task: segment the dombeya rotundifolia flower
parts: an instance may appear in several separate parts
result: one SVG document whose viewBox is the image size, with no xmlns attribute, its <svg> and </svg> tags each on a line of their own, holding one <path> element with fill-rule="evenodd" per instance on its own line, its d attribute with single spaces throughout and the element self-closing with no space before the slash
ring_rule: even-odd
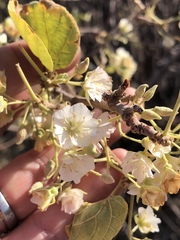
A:
<svg viewBox="0 0 180 240">
<path fill-rule="evenodd" d="M 135 222 L 136 223 L 138 227 L 141 232 L 146 234 L 150 232 L 159 232 L 159 229 L 158 224 L 162 222 L 161 221 L 159 218 L 157 218 L 153 211 L 153 209 L 149 206 L 146 207 L 148 208 L 139 207 L 138 210 L 138 214 L 136 214 L 134 218 Z"/>
<path fill-rule="evenodd" d="M 69 149 L 74 146 L 79 147 L 85 147 L 91 144 L 96 144 L 104 137 L 110 137 L 110 134 L 114 132 L 115 128 L 108 122 L 109 118 L 109 114 L 106 112 L 100 115 L 97 119 L 93 118 L 93 113 L 82 103 L 78 103 L 71 106 L 69 104 L 62 109 L 54 112 L 53 117 L 55 130 L 55 134 L 58 137 L 60 146 L 65 149 Z"/>
<path fill-rule="evenodd" d="M 56 197 L 58 194 L 58 188 L 54 187 L 55 186 L 47 188 L 43 187 L 43 186 L 42 182 L 36 182 L 31 188 L 29 191 L 30 194 L 32 194 L 32 198 L 29 200 L 33 203 L 38 205 L 38 209 L 42 211 L 46 211 L 48 207 L 56 202 Z"/>
<path fill-rule="evenodd" d="M 152 153 L 153 156 L 160 158 L 162 157 L 162 154 L 166 154 L 170 152 L 171 151 L 171 147 L 170 145 L 166 146 L 164 146 L 156 142 L 151 141 L 148 137 L 144 137 L 146 138 L 143 138 L 142 143 L 143 146 Z"/>
<path fill-rule="evenodd" d="M 87 73 L 85 79 L 84 83 L 82 86 L 85 92 L 85 96 L 90 105 L 91 105 L 90 100 L 91 98 L 94 102 L 96 100 L 101 103 L 103 94 L 104 93 L 112 90 L 112 80 L 110 76 L 100 67 L 97 67 L 95 70 Z"/>
<path fill-rule="evenodd" d="M 68 182 L 72 181 L 77 184 L 78 184 L 83 176 L 91 170 L 92 170 L 95 168 L 94 159 L 93 157 L 89 156 L 86 154 L 78 154 L 74 153 L 70 154 L 69 155 L 65 153 L 62 158 L 61 161 L 60 170 L 59 168 L 60 179 Z"/>
<path fill-rule="evenodd" d="M 69 214 L 75 214 L 79 209 L 84 202 L 83 197 L 85 193 L 85 192 L 79 189 L 75 188 L 67 188 L 66 190 L 61 193 L 60 194 L 57 201 L 59 204 L 61 201 L 61 210 Z"/>
<path fill-rule="evenodd" d="M 147 177 L 153 178 L 152 168 L 154 167 L 152 162 L 148 157 L 143 154 L 143 152 L 136 152 L 128 151 L 122 162 L 121 166 L 122 168 L 122 172 L 125 174 L 130 173 L 136 178 L 138 183 L 141 183 Z"/>
</svg>

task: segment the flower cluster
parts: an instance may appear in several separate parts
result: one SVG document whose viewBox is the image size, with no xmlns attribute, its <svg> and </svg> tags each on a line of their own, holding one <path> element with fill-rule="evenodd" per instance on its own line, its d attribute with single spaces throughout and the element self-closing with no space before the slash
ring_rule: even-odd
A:
<svg viewBox="0 0 180 240">
<path fill-rule="evenodd" d="M 69 214 L 76 214 L 72 223 L 66 229 L 70 239 L 105 239 L 114 239 L 114 234 L 118 232 L 126 218 L 129 210 L 129 222 L 133 214 L 132 204 L 128 207 L 126 201 L 120 196 L 119 192 L 126 192 L 131 195 L 131 204 L 135 195 L 137 200 L 148 207 L 138 207 L 138 212 L 134 217 L 135 227 L 130 231 L 131 223 L 128 228 L 128 239 L 136 239 L 132 234 L 138 229 L 143 233 L 158 232 L 161 220 L 154 214 L 153 209 L 157 210 L 168 200 L 168 194 L 177 194 L 180 188 L 180 169 L 179 124 L 173 130 L 172 125 L 180 107 L 180 93 L 173 109 L 162 106 L 156 106 L 147 110 L 144 104 L 152 99 L 158 85 L 150 87 L 146 84 L 141 84 L 130 96 L 126 90 L 130 87 L 130 81 L 137 69 L 137 64 L 131 54 L 123 47 L 129 42 L 128 50 L 135 45 L 139 46 L 138 34 L 133 32 L 137 28 L 133 20 L 135 15 L 142 20 L 147 17 L 148 23 L 157 24 L 159 32 L 162 36 L 163 40 L 162 44 L 168 48 L 175 44 L 175 40 L 171 39 L 163 27 L 177 19 L 162 20 L 154 15 L 155 4 L 148 9 L 141 1 L 133 1 L 138 7 L 138 14 L 132 14 L 127 18 L 121 18 L 117 26 L 110 34 L 105 30 L 95 34 L 97 42 L 101 43 L 98 54 L 94 57 L 93 62 L 100 63 L 95 69 L 88 58 L 74 66 L 75 59 L 78 54 L 80 32 L 72 17 L 66 10 L 52 1 L 46 0 L 35 2 L 22 6 L 15 1 L 9 1 L 9 12 L 15 23 L 8 17 L 0 27 L 0 46 L 6 44 L 8 40 L 15 41 L 20 37 L 17 27 L 27 43 L 30 50 L 40 61 L 44 67 L 37 66 L 33 59 L 22 45 L 19 46 L 22 53 L 35 69 L 39 76 L 39 85 L 34 92 L 19 63 L 15 65 L 29 96 L 29 99 L 18 100 L 8 95 L 5 72 L 6 69 L 0 72 L 0 127 L 8 126 L 15 116 L 23 116 L 18 119 L 17 144 L 22 144 L 25 139 L 29 137 L 34 140 L 34 151 L 42 152 L 47 147 L 51 156 L 44 169 L 44 176 L 30 188 L 31 202 L 35 204 L 40 211 L 46 211 L 52 204 L 59 204 L 59 209 Z M 121 162 L 109 146 L 117 136 L 119 130 L 119 136 L 124 137 L 141 145 L 141 151 L 128 151 Z M 105 196 L 111 191 L 107 197 L 97 202 L 89 203 L 84 203 L 86 193 L 79 188 L 90 189 L 85 184 L 94 183 L 94 174 L 98 180 L 96 188 L 108 185 L 104 195 L 101 190 L 98 196 Z M 43 10 L 43 19 L 51 19 L 55 22 L 50 29 L 40 21 L 41 27 L 34 28 L 33 15 L 37 11 Z M 128 136 L 122 129 L 125 124 L 132 133 L 143 135 L 140 139 Z M 166 127 L 163 131 L 156 122 L 164 117 L 169 117 Z M 112 75 L 121 77 L 122 83 L 114 90 Z M 44 39 L 43 31 L 47 32 L 48 39 Z M 31 45 L 32 39 L 37 39 L 38 48 L 35 41 Z M 54 43 L 54 35 L 55 31 L 57 38 Z M 87 236 L 89 232 L 93 232 L 92 236 Z M 62 46 L 57 47 L 60 41 Z M 37 51 L 39 46 L 42 51 Z M 105 232 L 103 226 L 107 227 Z M 119 16 L 123 16 L 122 11 Z M 89 64 L 91 68 L 88 72 Z"/>
<path fill-rule="evenodd" d="M 178 192 L 180 188 L 180 176 L 177 163 L 180 161 L 180 158 L 176 157 L 172 157 L 169 153 L 171 150 L 171 146 L 163 146 L 157 143 L 151 141 L 146 138 L 144 142 L 145 150 L 142 152 L 128 152 L 124 159 L 121 165 L 123 173 L 127 176 L 127 174 L 132 174 L 128 176 L 130 180 L 135 178 L 137 184 L 130 184 L 128 194 L 137 196 L 137 200 L 142 199 L 143 204 L 148 205 L 156 209 L 164 205 L 164 203 L 167 199 L 167 194 L 174 194 Z"/>
<path fill-rule="evenodd" d="M 113 72 L 117 72 L 117 73 L 123 80 L 126 79 L 131 79 L 132 75 L 133 76 L 137 69 L 137 65 L 133 58 L 128 51 L 121 47 L 115 50 L 117 51 L 114 53 L 110 53 L 108 54 L 109 60 L 109 66 L 107 67 L 107 71 L 112 73 Z"/>
<path fill-rule="evenodd" d="M 112 124 L 108 122 L 109 118 L 109 114 L 106 112 L 102 113 L 97 119 L 93 117 L 93 113 L 82 103 L 78 103 L 71 106 L 67 105 L 61 110 L 56 111 L 53 115 L 55 131 L 55 134 L 58 138 L 60 147 L 66 150 L 66 151 L 60 163 L 60 169 L 59 171 L 61 180 L 68 181 L 74 181 L 75 183 L 79 183 L 81 178 L 88 172 L 94 169 L 94 158 L 86 153 L 76 153 L 82 148 L 87 148 L 88 146 L 92 147 L 100 142 L 104 137 L 109 138 L 111 134 L 115 129 Z M 74 150 L 72 154 L 70 150 Z"/>
<path fill-rule="evenodd" d="M 34 184 L 30 191 L 33 196 L 31 199 L 32 202 L 37 204 L 39 209 L 43 211 L 47 209 L 47 207 L 56 202 L 58 203 L 62 202 L 62 210 L 70 214 L 76 212 L 83 203 L 83 197 L 84 193 L 79 189 L 70 188 L 67 183 L 71 184 L 72 182 L 76 184 L 80 183 L 82 177 L 95 168 L 95 158 L 101 153 L 102 149 L 100 142 L 109 137 L 114 132 L 115 128 L 110 121 L 110 116 L 108 112 L 103 112 L 98 115 L 88 109 L 84 104 L 80 102 L 73 105 L 67 104 L 59 110 L 54 111 L 52 116 L 54 137 L 55 140 L 61 153 L 51 160 L 47 166 L 46 170 L 47 174 L 47 178 L 54 176 L 58 174 L 59 181 L 61 182 L 59 187 L 53 187 L 55 186 L 48 187 L 44 184 L 40 183 Z M 103 69 L 98 67 L 94 71 L 88 72 L 82 85 L 87 100 L 91 106 L 91 101 L 96 101 L 101 102 L 103 93 L 112 89 L 112 83 L 111 79 Z M 36 110 L 34 116 L 34 121 L 39 130 L 39 134 L 36 138 L 35 149 L 39 151 L 46 145 L 50 138 L 50 132 L 41 130 L 45 129 L 49 129 L 51 122 L 47 114 L 40 114 L 40 112 Z M 76 71 L 81 72 L 87 62 L 85 62 L 78 66 Z M 110 180 L 112 184 L 114 181 Z"/>
</svg>

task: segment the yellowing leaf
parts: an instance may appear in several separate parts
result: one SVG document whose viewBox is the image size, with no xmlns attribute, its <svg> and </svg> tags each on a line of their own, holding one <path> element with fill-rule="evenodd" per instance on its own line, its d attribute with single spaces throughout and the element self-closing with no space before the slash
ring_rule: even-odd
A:
<svg viewBox="0 0 180 240">
<path fill-rule="evenodd" d="M 79 30 L 75 21 L 71 14 L 63 7 L 57 4 L 50 0 L 42 0 L 38 2 L 35 1 L 25 5 L 19 5 L 17 0 L 10 0 L 8 7 L 9 13 L 24 40 L 25 40 L 33 53 L 40 59 L 42 63 L 48 70 L 52 71 L 57 69 L 61 69 L 65 68 L 70 65 L 74 58 L 77 52 L 79 46 L 79 42 L 80 36 Z"/>
<path fill-rule="evenodd" d="M 10 15 L 14 22 L 22 37 L 27 43 L 32 52 L 39 58 L 42 63 L 48 70 L 53 71 L 53 62 L 51 57 L 46 47 L 40 38 L 35 33 L 31 27 L 23 20 L 19 14 L 19 10 L 20 6 L 17 1 L 13 0 L 11 0 L 8 5 L 8 10 Z"/>
<path fill-rule="evenodd" d="M 108 198 L 95 203 L 87 203 L 83 205 L 74 217 L 73 222 L 67 226 L 66 230 L 70 240 L 110 240 L 118 233 L 122 226 L 126 218 L 127 212 L 127 204 L 124 199 L 120 196 L 112 196 Z"/>
</svg>

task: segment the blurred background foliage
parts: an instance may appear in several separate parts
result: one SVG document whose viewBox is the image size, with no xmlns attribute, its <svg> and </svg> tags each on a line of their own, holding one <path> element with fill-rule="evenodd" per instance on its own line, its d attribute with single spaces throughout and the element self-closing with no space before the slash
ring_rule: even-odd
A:
<svg viewBox="0 0 180 240">
<path fill-rule="evenodd" d="M 180 88 L 180 14 L 180 0 L 160 0 L 158 1 L 148 0 L 65 0 L 63 1 L 54 1 L 64 6 L 73 14 L 80 28 L 81 36 L 82 60 L 89 56 L 90 60 L 90 70 L 94 69 L 97 65 L 103 67 L 113 77 L 114 88 L 117 88 L 126 77 L 131 78 L 131 86 L 136 87 L 141 84 L 145 83 L 151 86 L 158 84 L 157 92 L 151 101 L 147 103 L 147 108 L 157 106 L 165 106 L 173 108 Z M 161 232 L 149 237 L 155 240 L 176 240 L 180 239 L 180 202 L 179 198 L 180 194 L 173 196 L 169 196 L 168 202 L 156 214 L 162 219 Z M 28 140 L 21 145 L 17 147 L 16 143 L 16 126 L 12 126 L 4 135 L 0 140 L 0 153 L 2 166 L 22 152 L 34 146 L 32 142 Z M 0 21 L 2 24 L 8 15 L 7 8 L 8 0 L 0 0 Z M 139 146 L 127 143 L 127 141 L 121 139 L 113 147 L 123 147 L 129 150 L 137 150 Z M 115 239 L 118 240 L 127 240 L 125 232 L 123 228 Z M 157 121 L 158 125 L 162 128 L 166 125 L 167 117 L 161 121 Z M 180 122 L 180 117 L 178 116 L 175 121 L 174 126 Z M 22 5 L 31 1 L 19 0 Z M 8 41 L 14 40 L 8 36 Z M 144 238 L 140 234 L 139 238 Z"/>
</svg>

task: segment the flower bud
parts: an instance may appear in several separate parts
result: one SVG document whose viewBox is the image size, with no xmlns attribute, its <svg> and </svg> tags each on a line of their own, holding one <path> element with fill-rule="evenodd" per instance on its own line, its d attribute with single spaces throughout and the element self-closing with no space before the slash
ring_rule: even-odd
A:
<svg viewBox="0 0 180 240">
<path fill-rule="evenodd" d="M 42 87 L 41 92 L 39 95 L 39 96 L 44 102 L 48 102 L 48 99 L 49 97 L 47 92 L 44 87 L 43 89 Z"/>
<path fill-rule="evenodd" d="M 141 98 L 144 94 L 146 90 L 147 87 L 150 87 L 146 84 L 143 84 L 141 85 L 136 89 L 135 94 L 135 99 L 137 99 Z"/>
<path fill-rule="evenodd" d="M 103 149 L 102 145 L 98 143 L 99 144 L 94 145 L 96 144 L 91 144 L 86 147 L 83 148 L 82 153 L 88 154 L 89 155 L 93 157 L 97 157 L 100 156 L 103 150 Z"/>
<path fill-rule="evenodd" d="M 147 90 L 143 96 L 144 101 L 148 101 L 153 97 L 156 90 L 158 86 L 159 85 L 154 85 L 154 86 Z"/>
<path fill-rule="evenodd" d="M 1 94 L 5 93 L 6 89 L 6 80 L 5 71 L 0 71 L 0 94 Z"/>
<path fill-rule="evenodd" d="M 158 120 L 161 120 L 162 119 L 161 116 L 158 115 L 158 114 L 153 111 L 149 109 L 145 109 L 145 111 L 144 109 L 141 115 L 141 118 L 145 120 L 156 120 L 154 119 Z"/>
<path fill-rule="evenodd" d="M 107 184 L 113 184 L 115 181 L 113 177 L 111 177 L 113 176 L 107 173 L 103 174 L 101 176 L 102 181 Z"/>
<path fill-rule="evenodd" d="M 83 61 L 76 67 L 75 72 L 79 74 L 82 74 L 87 71 L 87 70 L 89 66 L 89 58 L 87 58 Z"/>
<path fill-rule="evenodd" d="M 171 108 L 165 107 L 155 106 L 155 107 L 150 110 L 152 110 L 156 113 L 161 116 L 170 116 L 173 111 Z"/>
<path fill-rule="evenodd" d="M 52 159 L 49 161 L 48 162 L 46 165 L 45 170 L 45 175 L 47 179 L 51 178 L 54 173 L 55 167 L 55 163 Z"/>
<path fill-rule="evenodd" d="M 22 127 L 18 130 L 17 135 L 17 140 L 16 144 L 19 145 L 25 140 L 27 136 L 27 132 L 26 128 Z"/>
</svg>

